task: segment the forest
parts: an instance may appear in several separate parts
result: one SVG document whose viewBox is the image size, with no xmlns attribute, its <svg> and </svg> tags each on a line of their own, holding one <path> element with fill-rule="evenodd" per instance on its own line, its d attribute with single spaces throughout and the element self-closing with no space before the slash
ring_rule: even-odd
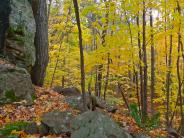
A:
<svg viewBox="0 0 184 138">
<path fill-rule="evenodd" d="M 184 0 L 15 0 L 1 0 L 0 5 L 0 138 L 82 138 L 184 138 L 184 44 Z"/>
</svg>

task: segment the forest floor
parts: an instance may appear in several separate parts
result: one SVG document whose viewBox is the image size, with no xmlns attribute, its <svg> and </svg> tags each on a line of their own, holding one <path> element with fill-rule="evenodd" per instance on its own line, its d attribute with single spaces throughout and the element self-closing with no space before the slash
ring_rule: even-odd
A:
<svg viewBox="0 0 184 138">
<path fill-rule="evenodd" d="M 68 111 L 72 112 L 73 115 L 76 116 L 79 114 L 79 111 L 75 110 L 66 103 L 65 104 L 64 99 L 65 97 L 59 94 L 58 93 L 48 89 L 37 87 L 35 87 L 37 97 L 34 102 L 34 105 L 30 106 L 23 106 L 21 103 L 7 104 L 3 106 L 0 106 L 0 127 L 4 126 L 6 124 L 15 122 L 20 121 L 34 121 L 38 124 L 40 124 L 40 119 L 42 115 L 44 112 L 48 112 L 56 109 L 62 111 Z M 159 135 L 165 137 L 167 132 L 160 128 L 154 129 L 150 131 L 145 131 L 141 128 L 136 125 L 136 123 L 133 118 L 123 113 L 124 107 L 120 106 L 119 105 L 118 112 L 114 114 L 110 113 L 106 113 L 112 118 L 125 129 L 130 133 L 135 134 L 142 133 L 140 134 L 145 134 L 153 138 L 155 138 Z M 20 133 L 21 138 L 39 138 L 39 135 L 28 135 L 25 133 L 21 131 L 22 132 L 11 132 L 14 133 Z M 48 136 L 44 138 L 58 138 L 55 136 Z M 63 136 L 63 138 L 67 138 L 67 136 Z"/>
</svg>

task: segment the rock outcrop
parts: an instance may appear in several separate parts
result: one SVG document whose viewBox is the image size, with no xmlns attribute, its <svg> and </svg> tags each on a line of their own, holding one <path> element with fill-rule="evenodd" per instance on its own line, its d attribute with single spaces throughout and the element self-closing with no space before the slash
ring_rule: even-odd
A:
<svg viewBox="0 0 184 138">
<path fill-rule="evenodd" d="M 27 105 L 31 105 L 33 103 L 33 99 L 32 98 L 34 95 L 34 88 L 33 88 L 29 73 L 25 70 L 25 69 L 9 65 L 10 64 L 0 64 L 0 101 L 3 102 L 14 102 L 22 99 L 25 100 Z"/>
<path fill-rule="evenodd" d="M 27 70 L 31 69 L 29 68 L 34 65 L 35 61 L 35 51 L 34 40 L 36 29 L 35 21 L 34 18 L 32 8 L 28 0 L 12 0 L 10 3 L 11 13 L 10 11 L 9 20 L 9 27 L 7 31 L 7 37 L 5 41 L 5 49 L 6 55 L 4 56 L 8 57 L 9 61 L 15 64 L 20 67 L 26 68 Z"/>
<path fill-rule="evenodd" d="M 71 126 L 72 130 L 71 134 L 71 138 L 132 138 L 132 136 L 126 132 L 121 128 L 113 121 L 107 116 L 103 114 L 100 112 L 93 111 L 89 111 L 80 115 L 72 121 Z"/>
<path fill-rule="evenodd" d="M 88 94 L 86 94 L 86 99 L 87 105 L 91 106 L 89 105 L 93 104 L 92 106 L 107 110 L 108 112 L 115 113 L 117 109 L 117 107 L 113 105 L 108 104 L 107 102 L 102 99 L 99 98 L 95 96 L 92 96 Z M 78 96 L 71 96 L 65 97 L 65 99 L 66 103 L 67 103 L 75 109 L 79 110 L 79 111 L 83 112 L 83 104 L 82 95 Z"/>
<path fill-rule="evenodd" d="M 34 40 L 36 29 L 35 21 L 31 5 L 28 0 L 2 0 L 0 3 L 0 62 L 2 57 L 6 59 L 10 64 L 0 64 L 0 102 L 11 102 L 18 101 L 22 99 L 26 100 L 28 105 L 32 104 L 33 102 L 32 96 L 34 95 L 34 91 L 31 80 L 29 72 L 31 71 L 31 67 L 34 65 L 36 56 L 35 55 L 35 51 Z M 11 66 L 12 63 L 15 66 Z"/>
<path fill-rule="evenodd" d="M 78 88 L 74 87 L 63 88 L 62 86 L 56 86 L 52 89 L 57 92 L 58 92 L 58 93 L 68 97 L 73 96 L 80 96 L 81 94 L 80 90 Z"/>
</svg>

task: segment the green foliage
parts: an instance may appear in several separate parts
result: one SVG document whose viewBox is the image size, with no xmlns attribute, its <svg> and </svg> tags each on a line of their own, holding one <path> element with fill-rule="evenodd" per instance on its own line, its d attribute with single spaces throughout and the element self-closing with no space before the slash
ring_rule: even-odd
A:
<svg viewBox="0 0 184 138">
<path fill-rule="evenodd" d="M 143 123 L 140 113 L 139 113 L 137 104 L 131 104 L 130 107 L 130 111 L 131 111 L 130 113 L 131 115 L 134 119 L 139 127 L 141 127 L 146 130 L 150 130 L 154 128 L 158 127 L 159 123 L 160 114 L 158 113 L 154 115 L 151 117 L 147 117 L 146 121 Z"/>
<path fill-rule="evenodd" d="M 139 126 L 142 127 L 141 118 L 141 117 L 138 110 L 138 106 L 135 104 L 131 104 L 130 106 L 130 110 L 131 112 L 130 113 L 131 115 Z"/>
<path fill-rule="evenodd" d="M 11 123 L 6 125 L 2 128 L 0 128 L 0 136 L 2 136 L 4 138 L 16 138 L 19 137 L 15 135 L 11 135 L 11 132 L 14 130 L 19 131 L 24 130 L 24 128 L 29 124 L 26 122 L 14 122 L 16 123 Z"/>
<path fill-rule="evenodd" d="M 37 99 L 35 98 L 37 98 L 35 94 L 34 94 L 31 96 L 33 101 Z"/>
</svg>

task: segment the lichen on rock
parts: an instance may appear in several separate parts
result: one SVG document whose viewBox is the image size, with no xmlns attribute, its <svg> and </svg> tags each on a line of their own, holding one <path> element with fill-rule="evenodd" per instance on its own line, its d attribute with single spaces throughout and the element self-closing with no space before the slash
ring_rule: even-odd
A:
<svg viewBox="0 0 184 138">
<path fill-rule="evenodd" d="M 9 27 L 7 31 L 6 46 L 6 57 L 13 63 L 20 67 L 26 68 L 28 71 L 30 67 L 34 65 L 35 61 L 35 51 L 34 40 L 36 29 L 35 20 L 33 14 L 32 8 L 28 0 L 12 0 L 10 3 L 11 12 L 9 16 Z"/>
<path fill-rule="evenodd" d="M 22 100 L 26 100 L 26 104 L 29 105 L 33 104 L 33 100 L 32 96 L 34 95 L 34 88 L 33 88 L 29 73 L 24 69 L 23 68 L 15 67 L 7 65 L 0 64 L 0 101 L 5 100 L 9 102 L 13 102 L 18 101 L 22 99 Z"/>
</svg>

